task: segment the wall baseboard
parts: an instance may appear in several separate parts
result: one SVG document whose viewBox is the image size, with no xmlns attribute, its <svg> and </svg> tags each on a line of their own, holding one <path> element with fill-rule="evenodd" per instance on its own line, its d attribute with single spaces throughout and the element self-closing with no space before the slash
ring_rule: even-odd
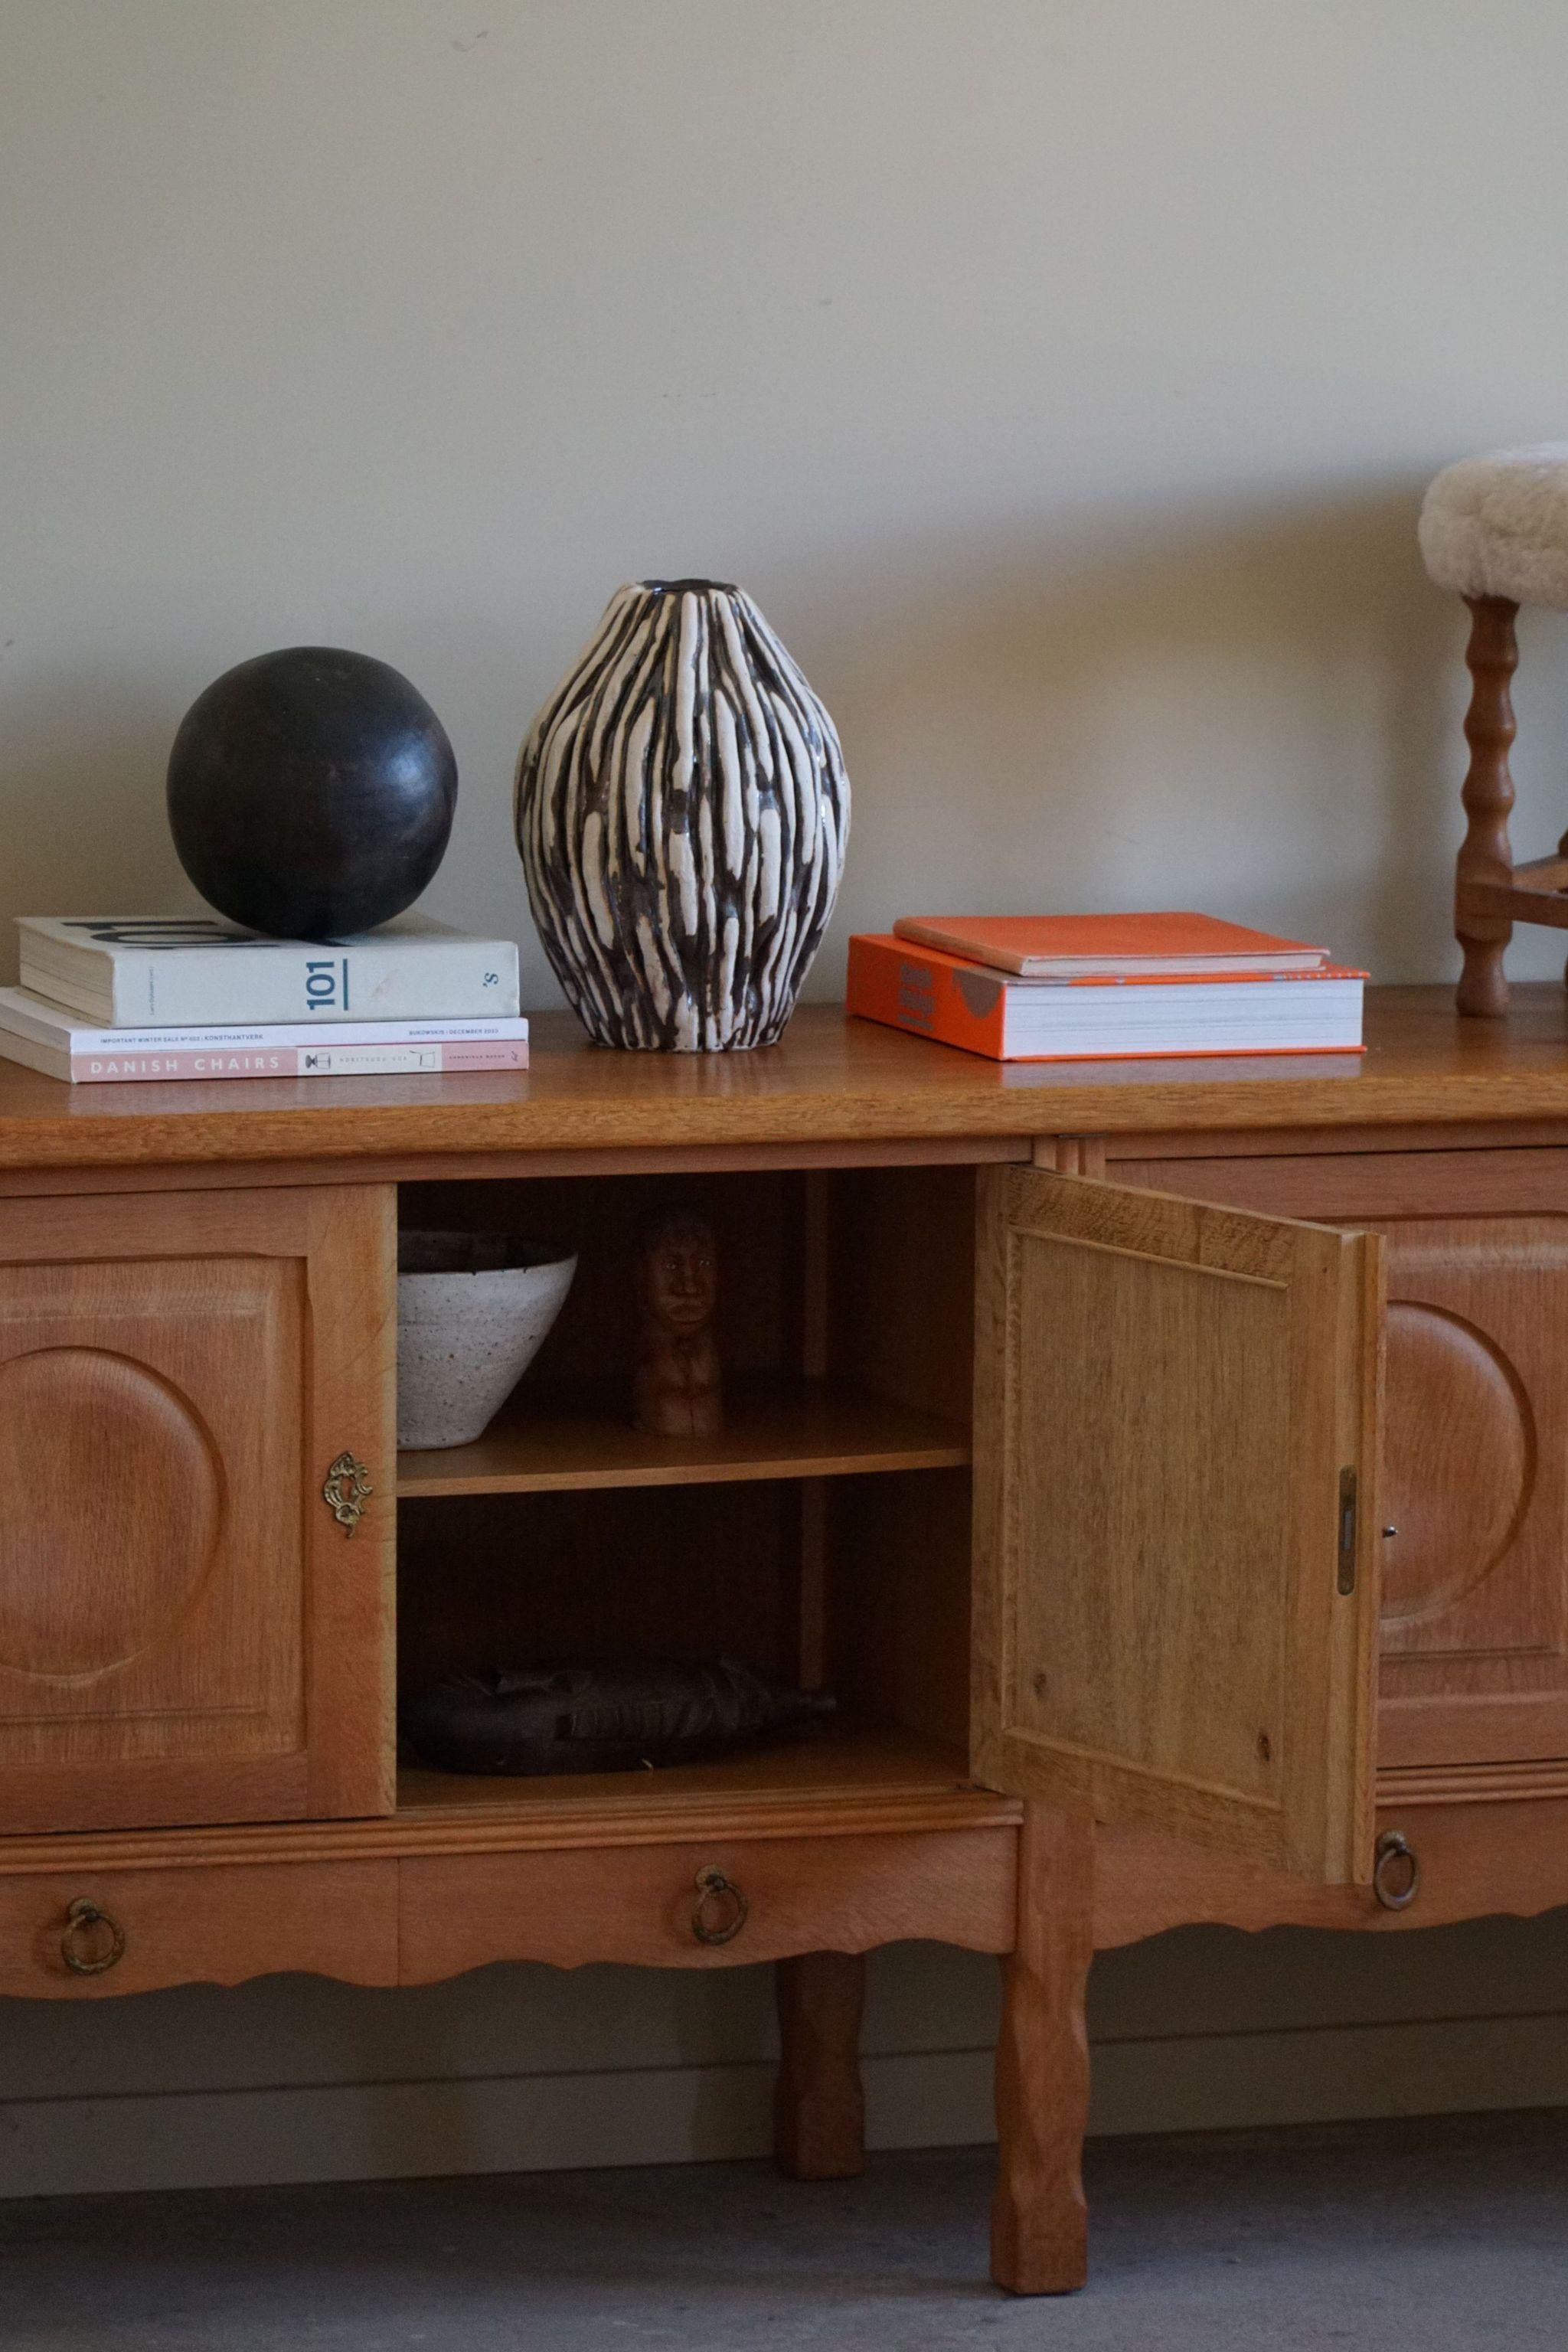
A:
<svg viewBox="0 0 1568 2352">
<path fill-rule="evenodd" d="M 741 2064 L 24 2100 L 0 2104 L 0 2197 L 639 2165 L 759 2157 L 768 2152 L 772 2067 Z M 1106 2042 L 1096 2046 L 1093 2131 L 1105 2135 L 1308 2123 L 1415 2114 L 1568 2105 L 1568 2017 L 1555 2014 Z M 878 2149 L 974 2144 L 993 2137 L 989 2048 L 878 2055 L 866 2061 L 869 2139 Z"/>
</svg>

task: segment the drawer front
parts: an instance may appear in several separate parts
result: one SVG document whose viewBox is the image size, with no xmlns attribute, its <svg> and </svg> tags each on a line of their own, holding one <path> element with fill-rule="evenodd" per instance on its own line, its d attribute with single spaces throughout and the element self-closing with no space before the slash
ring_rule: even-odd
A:
<svg viewBox="0 0 1568 2352">
<path fill-rule="evenodd" d="M 1257 1154 L 1117 1160 L 1110 1171 L 1117 1182 L 1273 1215 L 1356 1223 L 1431 1216 L 1568 1213 L 1568 1149 L 1494 1149 Z"/>
<path fill-rule="evenodd" d="M 928 1938 L 994 1953 L 1011 1949 L 1014 1940 L 1016 1832 L 999 1829 L 926 1834 L 892 1834 L 420 1858 L 399 1864 L 401 1982 L 424 1983 L 501 1959 L 538 1959 L 569 1967 L 591 1961 L 697 1967 L 768 1960 L 817 1949 L 858 1951 L 905 1938 Z"/>
<path fill-rule="evenodd" d="M 396 1982 L 396 1862 L 75 1872 L 0 1881 L 0 1995 L 90 1999 L 195 1981 L 227 1984 L 278 1971 L 310 1971 L 369 1985 Z"/>
</svg>

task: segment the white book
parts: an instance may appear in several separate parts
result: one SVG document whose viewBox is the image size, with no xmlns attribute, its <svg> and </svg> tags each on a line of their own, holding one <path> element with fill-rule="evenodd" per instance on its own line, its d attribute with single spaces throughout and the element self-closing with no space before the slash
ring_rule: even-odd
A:
<svg viewBox="0 0 1568 2352">
<path fill-rule="evenodd" d="M 1039 988 L 1027 984 L 1005 987 L 1001 1057 L 1006 1060 L 1132 1058 L 1226 1054 L 1359 1051 L 1362 1045 L 1363 976 L 1330 968 L 1322 973 L 1188 982 L 1173 980 Z"/>
<path fill-rule="evenodd" d="M 515 1017 L 520 1012 L 518 954 L 514 942 L 477 938 L 414 914 L 371 933 L 316 942 L 264 939 L 212 917 L 17 918 L 23 987 L 104 1027 L 161 1028 L 238 1022 L 247 1024 L 384 1022 L 437 1017 Z"/>
<path fill-rule="evenodd" d="M 150 1027 L 142 1030 L 100 1027 L 17 989 L 0 989 L 0 1055 L 72 1083 L 121 1083 L 128 1081 L 521 1070 L 529 1067 L 528 1021 L 524 1018 Z"/>
</svg>

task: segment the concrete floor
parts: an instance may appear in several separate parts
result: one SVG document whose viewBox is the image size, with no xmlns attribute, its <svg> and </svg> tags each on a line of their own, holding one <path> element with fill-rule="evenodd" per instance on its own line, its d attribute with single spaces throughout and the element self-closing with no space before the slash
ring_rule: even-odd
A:
<svg viewBox="0 0 1568 2352">
<path fill-rule="evenodd" d="M 710 2352 L 855 2346 L 858 2352 L 1050 2347 L 1050 2352 L 1297 2351 L 1297 2347 L 1563 2352 L 1568 2331 L 1568 2114 L 1531 2114 L 1268 2135 L 1099 2143 L 1090 2149 L 1094 2268 L 1089 2290 L 1078 2297 L 1016 2303 L 984 2284 L 984 2210 L 992 2168 L 988 2150 L 879 2157 L 861 2183 L 795 2187 L 753 2164 L 15 2202 L 0 2209 L 0 2344 L 6 2352 L 605 2352 L 607 2346 Z"/>
</svg>

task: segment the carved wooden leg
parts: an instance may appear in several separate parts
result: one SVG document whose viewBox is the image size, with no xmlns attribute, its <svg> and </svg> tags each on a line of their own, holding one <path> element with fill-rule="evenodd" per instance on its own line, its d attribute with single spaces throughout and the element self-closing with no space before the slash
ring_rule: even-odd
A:
<svg viewBox="0 0 1568 2352">
<path fill-rule="evenodd" d="M 1461 795 L 1469 823 L 1458 859 L 1456 880 L 1456 935 L 1465 953 L 1457 995 L 1458 1009 L 1464 1014 L 1497 1017 L 1506 1013 L 1509 1002 L 1503 955 L 1512 931 L 1509 917 L 1476 904 L 1471 886 L 1509 886 L 1514 870 L 1507 821 L 1515 798 L 1508 756 L 1516 730 L 1508 685 L 1518 661 L 1514 625 L 1518 604 L 1506 598 L 1486 596 L 1465 599 L 1473 617 L 1466 659 L 1474 681 L 1465 728 L 1471 757 Z"/>
<path fill-rule="evenodd" d="M 796 2179 L 830 2179 L 858 2176 L 865 2168 L 864 2102 L 859 2069 L 859 2032 L 864 2003 L 865 1963 L 862 1956 L 823 1951 L 777 1962 L 774 1973 L 783 2050 L 774 2102 L 774 2155 L 781 2169 Z"/>
<path fill-rule="evenodd" d="M 1089 2071 L 1083 2002 L 1093 1950 L 1092 1885 L 1094 1829 L 1090 1820 L 1030 1803 L 1020 1833 L 1017 1944 L 1004 1964 L 1005 2001 L 996 2060 L 999 2168 L 992 2220 L 992 2271 L 996 2283 L 1016 2294 L 1060 2293 L 1080 2288 L 1087 2275 L 1087 2211 L 1081 2179 L 1081 2152 L 1088 2111 Z"/>
</svg>

